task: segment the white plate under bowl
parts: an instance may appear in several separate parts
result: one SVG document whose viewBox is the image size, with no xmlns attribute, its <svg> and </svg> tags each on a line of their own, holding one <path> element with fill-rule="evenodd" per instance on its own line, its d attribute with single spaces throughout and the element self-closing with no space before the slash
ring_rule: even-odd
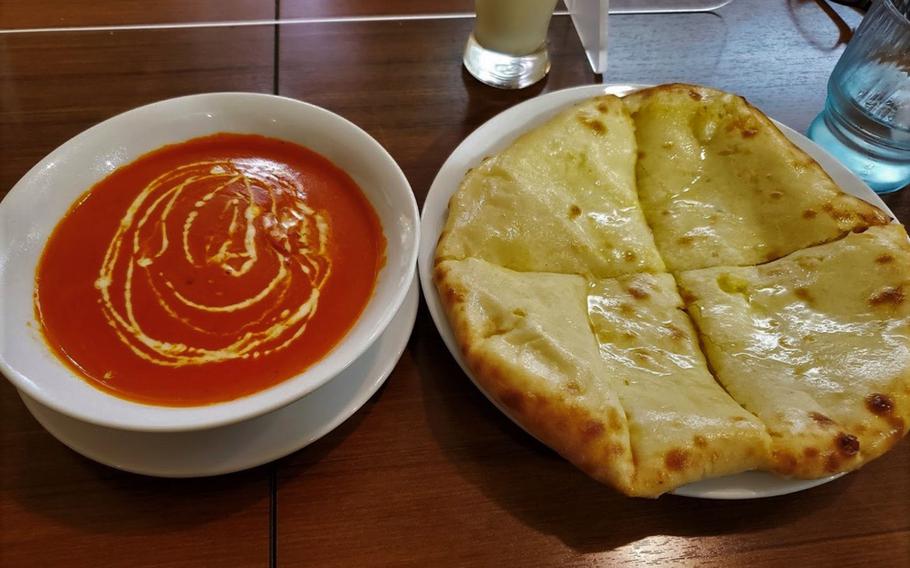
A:
<svg viewBox="0 0 910 568">
<path fill-rule="evenodd" d="M 541 124 L 571 104 L 602 94 L 624 95 L 646 87 L 646 85 L 591 85 L 557 91 L 526 101 L 499 114 L 478 128 L 455 149 L 437 173 L 423 206 L 421 221 L 421 240 L 418 261 L 418 270 L 424 295 L 431 315 L 446 345 L 463 370 L 494 405 L 511 418 L 508 412 L 481 387 L 464 361 L 432 280 L 435 248 L 446 219 L 449 200 L 458 188 L 467 170 L 478 165 L 483 157 L 499 153 L 519 135 Z M 783 479 L 763 472 L 748 472 L 740 474 L 700 481 L 676 489 L 673 493 L 685 496 L 718 499 L 746 499 L 782 495 L 811 488 L 831 481 L 843 474 L 812 480 Z M 817 161 L 843 190 L 876 206 L 894 216 L 880 198 L 858 178 L 812 141 L 790 128 L 775 121 L 776 126 L 795 144 Z"/>
<path fill-rule="evenodd" d="M 223 474 L 250 468 L 278 459 L 310 444 L 332 431 L 363 406 L 385 381 L 403 352 L 413 328 L 418 305 L 417 283 L 413 280 L 404 303 L 387 328 L 366 352 L 330 382 L 288 406 L 246 421 L 212 429 L 184 432 L 141 432 L 112 429 L 80 421 L 55 411 L 20 393 L 27 408 L 43 427 L 64 444 L 86 457 L 121 470 L 161 477 L 197 477 Z"/>
<path fill-rule="evenodd" d="M 400 306 L 413 279 L 419 238 L 418 207 L 405 176 L 388 152 L 366 132 L 345 119 L 320 107 L 278 96 L 247 93 L 213 93 L 176 98 L 144 106 L 113 117 L 73 137 L 42 160 L 18 182 L 0 204 L 0 368 L 16 388 L 42 404 L 76 419 L 112 428 L 145 431 L 184 431 L 215 427 L 246 420 L 287 405 L 325 384 L 359 357 L 384 330 Z M 324 156 L 356 180 L 379 217 L 387 243 L 386 262 L 378 276 L 374 293 L 354 326 L 326 356 L 299 375 L 254 394 L 223 403 L 179 408 L 140 404 L 109 395 L 74 375 L 45 345 L 34 317 L 33 298 L 36 264 L 53 228 L 80 195 L 115 169 L 161 146 L 219 132 L 259 134 L 300 144 Z"/>
</svg>

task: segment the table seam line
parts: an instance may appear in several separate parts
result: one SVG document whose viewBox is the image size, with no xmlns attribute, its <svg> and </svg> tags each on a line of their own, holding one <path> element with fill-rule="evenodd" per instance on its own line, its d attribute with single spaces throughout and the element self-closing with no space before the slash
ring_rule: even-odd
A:
<svg viewBox="0 0 910 568">
<path fill-rule="evenodd" d="M 268 564 L 269 568 L 277 568 L 277 463 L 273 462 L 269 468 L 269 514 L 268 529 L 269 535 Z"/>
<path fill-rule="evenodd" d="M 295 24 L 365 23 L 378 22 L 468 19 L 475 17 L 473 12 L 444 12 L 435 14 L 406 14 L 355 16 L 285 18 L 188 22 L 182 22 L 139 24 L 120 24 L 89 26 L 49 27 L 14 29 L 0 29 L 0 34 L 20 34 L 43 33 L 123 31 L 158 30 L 239 27 L 244 27 Z M 569 15 L 564 11 L 557 11 L 554 15 Z"/>
<path fill-rule="evenodd" d="M 273 84 L 272 86 L 273 94 L 278 95 L 280 83 L 279 81 L 280 59 L 280 25 L 274 25 L 273 48 Z M 276 20 L 280 18 L 281 9 L 280 0 L 275 0 L 275 18 Z"/>
</svg>

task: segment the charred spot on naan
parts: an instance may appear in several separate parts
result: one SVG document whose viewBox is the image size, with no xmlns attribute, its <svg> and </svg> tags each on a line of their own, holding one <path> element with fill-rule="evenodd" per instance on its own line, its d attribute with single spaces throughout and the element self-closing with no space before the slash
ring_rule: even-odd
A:
<svg viewBox="0 0 910 568">
<path fill-rule="evenodd" d="M 864 398 L 864 405 L 867 411 L 874 415 L 881 425 L 882 421 L 888 426 L 884 431 L 879 427 L 874 427 L 878 433 L 890 439 L 887 443 L 888 447 L 901 438 L 906 427 L 905 419 L 897 413 L 897 405 L 894 395 L 875 392 L 868 395 Z"/>
<path fill-rule="evenodd" d="M 846 223 L 852 220 L 854 216 L 852 212 L 837 208 L 831 202 L 827 202 L 822 205 L 822 211 L 830 216 L 840 223 Z"/>
<path fill-rule="evenodd" d="M 795 287 L 794 290 L 794 295 L 801 300 L 807 303 L 811 304 L 814 299 L 811 293 L 808 288 L 802 287 Z"/>
<path fill-rule="evenodd" d="M 638 286 L 634 285 L 631 285 L 627 288 L 628 294 L 637 300 L 644 300 L 650 297 L 648 290 L 643 287 Z"/>
<path fill-rule="evenodd" d="M 867 301 L 870 306 L 874 308 L 880 307 L 891 308 L 895 308 L 904 302 L 905 298 L 905 294 L 903 289 L 903 285 L 886 287 L 871 295 Z"/>
<path fill-rule="evenodd" d="M 791 475 L 796 472 L 799 461 L 793 454 L 785 450 L 773 450 L 771 461 L 772 463 L 772 470 L 777 473 L 786 476 Z"/>
<path fill-rule="evenodd" d="M 860 449 L 860 442 L 854 435 L 841 432 L 836 436 L 836 447 L 840 453 L 846 456 L 852 456 L 857 454 Z"/>
<path fill-rule="evenodd" d="M 672 471 L 680 471 L 686 468 L 690 461 L 690 454 L 686 449 L 674 448 L 665 454 L 664 462 L 667 468 Z"/>
<path fill-rule="evenodd" d="M 464 290 L 459 287 L 457 290 L 448 277 L 450 273 L 449 269 L 445 266 L 441 264 L 437 264 L 434 268 L 433 273 L 433 278 L 439 292 L 445 305 L 449 305 L 453 306 L 462 304 L 465 299 Z"/>
<path fill-rule="evenodd" d="M 865 398 L 866 407 L 869 411 L 879 416 L 891 414 L 894 409 L 894 402 L 893 398 L 885 394 L 876 393 L 872 393 Z"/>
<path fill-rule="evenodd" d="M 605 123 L 597 117 L 589 114 L 583 111 L 575 116 L 581 125 L 593 131 L 597 135 L 601 136 L 607 134 L 609 130 Z"/>
</svg>

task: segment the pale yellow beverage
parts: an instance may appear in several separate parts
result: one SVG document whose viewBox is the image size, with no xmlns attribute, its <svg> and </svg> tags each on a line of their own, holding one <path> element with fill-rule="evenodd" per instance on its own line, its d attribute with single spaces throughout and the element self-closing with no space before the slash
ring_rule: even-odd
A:
<svg viewBox="0 0 910 568">
<path fill-rule="evenodd" d="M 526 55 L 534 52 L 546 42 L 548 25 L 556 4 L 557 0 L 475 0 L 476 19 L 474 34 L 476 41 L 485 49 L 516 56 Z"/>
</svg>

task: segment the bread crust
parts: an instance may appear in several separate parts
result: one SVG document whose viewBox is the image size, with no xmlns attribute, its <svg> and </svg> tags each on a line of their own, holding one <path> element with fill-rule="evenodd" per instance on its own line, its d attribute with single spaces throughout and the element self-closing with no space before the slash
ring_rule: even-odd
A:
<svg viewBox="0 0 910 568">
<path fill-rule="evenodd" d="M 769 468 L 779 475 L 802 478 L 816 478 L 855 469 L 883 454 L 907 433 L 910 416 L 910 309 L 902 290 L 906 285 L 910 292 L 910 242 L 902 226 L 892 224 L 849 235 L 842 240 L 798 251 L 784 258 L 758 267 L 717 267 L 681 273 L 678 279 L 718 380 L 742 405 L 765 421 L 772 439 L 772 459 Z"/>
<path fill-rule="evenodd" d="M 636 170 L 639 195 L 648 223 L 654 233 L 656 243 L 670 272 L 717 266 L 755 265 L 774 260 L 800 249 L 840 238 L 846 233 L 888 223 L 892 220 L 881 210 L 842 191 L 819 164 L 789 140 L 769 118 L 742 97 L 709 88 L 683 84 L 661 85 L 629 94 L 623 100 L 633 117 L 639 149 Z"/>
<path fill-rule="evenodd" d="M 816 478 L 854 469 L 888 451 L 910 429 L 910 323 L 896 336 L 893 354 L 909 364 L 882 380 L 858 384 L 845 411 L 830 400 L 806 396 L 790 406 L 782 403 L 778 417 L 724 377 L 737 373 L 754 382 L 754 370 L 737 369 L 706 322 L 698 288 L 685 282 L 693 272 L 758 265 L 772 267 L 776 258 L 785 260 L 816 244 L 833 242 L 857 232 L 892 233 L 877 262 L 881 273 L 892 271 L 899 279 L 868 295 L 869 307 L 887 319 L 904 308 L 904 294 L 910 294 L 910 244 L 902 229 L 884 228 L 891 219 L 879 209 L 840 191 L 825 171 L 785 137 L 772 121 L 741 97 L 695 85 L 669 84 L 629 94 L 621 103 L 614 96 L 591 99 L 559 115 L 561 121 L 598 121 L 588 129 L 601 137 L 607 130 L 593 112 L 615 113 L 618 107 L 628 108 L 634 118 L 653 97 L 672 96 L 698 102 L 724 101 L 741 120 L 724 123 L 743 141 L 765 136 L 789 186 L 781 190 L 759 182 L 756 205 L 767 217 L 751 218 L 760 233 L 764 223 L 787 236 L 785 244 L 772 233 L 749 248 L 734 240 L 727 249 L 680 245 L 686 234 L 674 234 L 639 184 L 638 201 L 654 237 L 636 238 L 641 248 L 620 253 L 581 232 L 566 240 L 557 234 L 563 226 L 574 232 L 586 212 L 575 204 L 555 208 L 536 203 L 524 209 L 535 213 L 499 231 L 489 223 L 509 218 L 504 208 L 500 216 L 485 217 L 474 211 L 496 201 L 499 189 L 516 194 L 515 164 L 528 164 L 528 155 L 501 172 L 497 155 L 469 173 L 450 203 L 449 216 L 436 250 L 434 281 L 459 348 L 478 386 L 513 420 L 593 478 L 632 496 L 653 497 L 695 480 L 759 468 L 785 477 Z M 607 293 L 611 300 L 648 304 L 648 290 L 632 283 L 640 276 L 652 279 L 670 278 L 663 265 L 681 281 L 680 295 L 696 323 L 674 320 L 671 329 L 700 340 L 699 365 L 706 365 L 700 353 L 706 353 L 711 372 L 740 408 L 727 416 L 728 426 L 700 431 L 677 419 L 658 420 L 637 414 L 636 408 L 650 409 L 646 391 L 624 389 L 620 383 L 632 376 L 603 362 L 603 346 L 591 314 L 580 307 L 595 282 L 620 282 Z M 479 264 L 495 267 L 493 283 L 481 284 L 476 277 Z M 636 174 L 641 185 L 642 164 L 655 157 L 638 145 Z M 808 303 L 816 290 L 793 285 L 791 294 Z M 516 144 L 540 143 L 534 130 L 520 137 Z M 478 193 L 478 179 L 489 175 L 497 179 Z M 498 236 L 503 234 L 520 237 L 518 249 Z M 761 209 L 778 198 L 784 207 Z M 664 433 L 692 432 L 685 440 Z M 701 250 L 704 259 L 692 261 L 692 252 Z M 788 167 L 798 170 L 798 177 L 787 178 Z M 677 241 L 670 247 L 663 231 Z M 538 216 L 559 216 L 557 223 Z M 696 412 L 692 422 L 705 419 Z"/>
</svg>

